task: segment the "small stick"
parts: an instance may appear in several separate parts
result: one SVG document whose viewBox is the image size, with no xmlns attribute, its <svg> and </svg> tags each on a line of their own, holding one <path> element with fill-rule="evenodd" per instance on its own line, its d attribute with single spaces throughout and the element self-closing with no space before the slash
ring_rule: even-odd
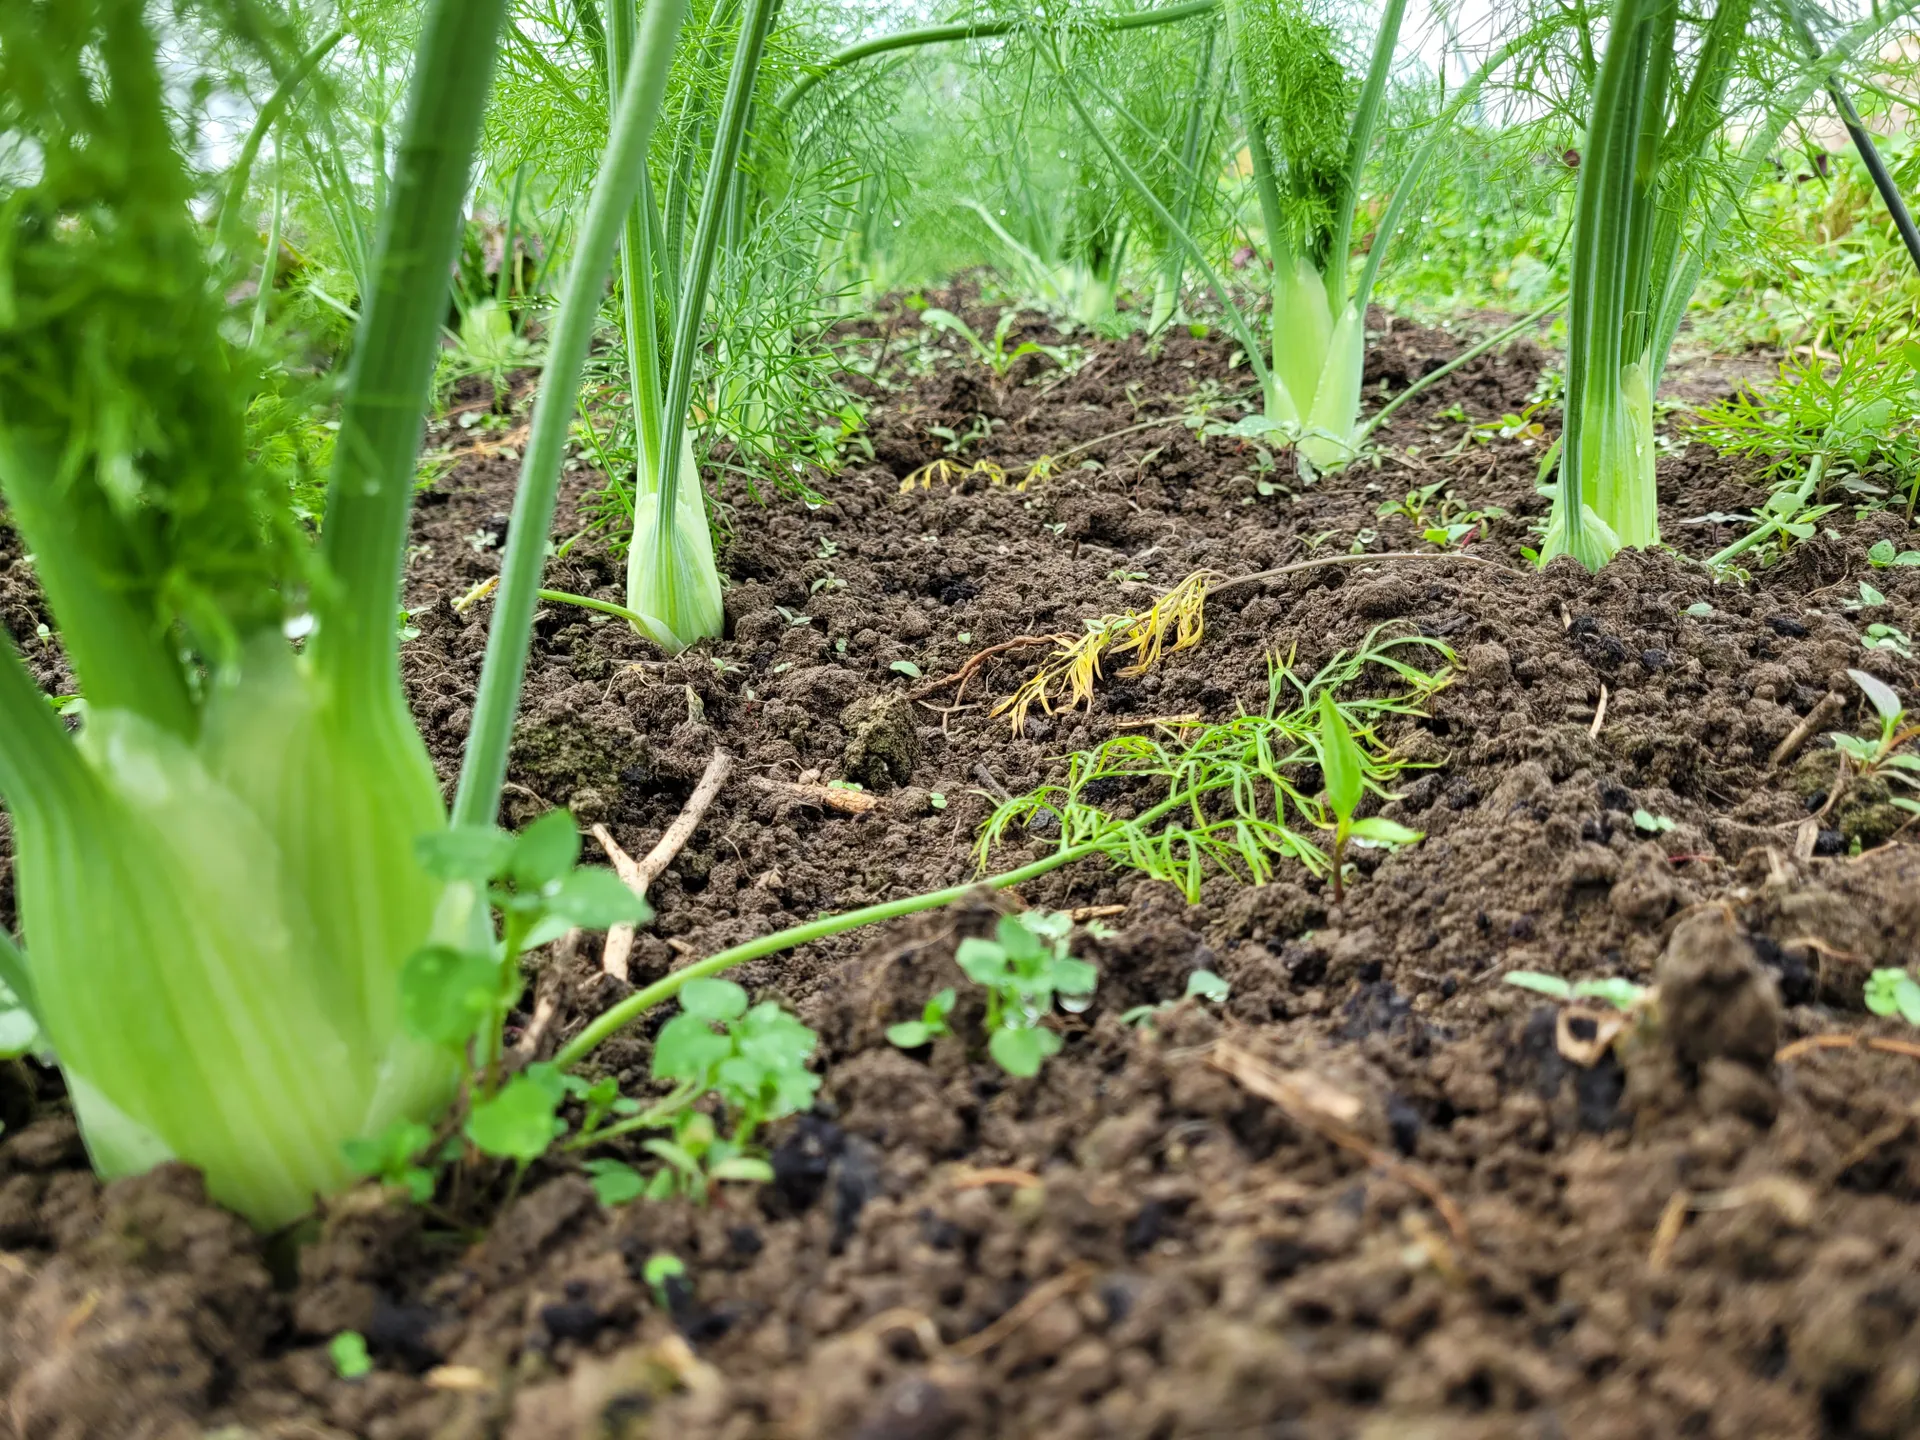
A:
<svg viewBox="0 0 1920 1440">
<path fill-rule="evenodd" d="M 1041 1178 L 1031 1172 L 1005 1167 L 991 1167 L 965 1170 L 952 1179 L 951 1188 L 958 1190 L 984 1188 L 996 1185 L 1008 1185 L 1022 1189 L 1038 1187 L 1043 1184 Z"/>
<path fill-rule="evenodd" d="M 1207 1057 L 1207 1064 L 1234 1079 L 1249 1091 L 1273 1104 L 1299 1125 L 1367 1160 L 1368 1164 L 1422 1194 L 1432 1204 L 1461 1248 L 1472 1250 L 1472 1241 L 1465 1215 L 1454 1201 L 1426 1171 L 1399 1161 L 1334 1116 L 1334 1110 L 1349 1110 L 1355 1102 L 1308 1075 L 1283 1073 L 1230 1039 L 1217 1043 Z M 1328 1092 L 1324 1099 L 1308 1091 L 1307 1080 Z M 1329 1104 L 1336 1099 L 1345 1104 Z"/>
<path fill-rule="evenodd" d="M 1693 1197 L 1688 1190 L 1682 1189 L 1675 1192 L 1669 1199 L 1656 1226 L 1648 1258 L 1648 1269 L 1655 1274 L 1664 1274 L 1669 1268 L 1672 1254 L 1693 1203 Z"/>
<path fill-rule="evenodd" d="M 1590 738 L 1598 739 L 1604 725 L 1609 697 L 1607 686 L 1603 683 L 1600 688 L 1600 695 L 1595 715 L 1589 730 Z"/>
<path fill-rule="evenodd" d="M 973 774 L 993 795 L 1003 802 L 1010 800 L 1012 795 L 995 777 L 983 761 L 974 766 Z"/>
<path fill-rule="evenodd" d="M 963 1360 L 983 1355 L 1008 1338 L 1056 1299 L 1071 1292 L 1091 1278 L 1092 1268 L 1083 1264 L 1077 1264 L 1030 1291 L 1025 1297 L 986 1328 L 951 1347 L 950 1354 Z"/>
<path fill-rule="evenodd" d="M 1204 723 L 1197 712 L 1190 712 L 1177 715 L 1159 716 L 1116 721 L 1115 729 L 1143 728 L 1148 726 L 1163 725 L 1174 727 L 1184 727 L 1197 726 Z"/>
<path fill-rule="evenodd" d="M 988 647 L 971 656 L 958 669 L 946 676 L 928 683 L 908 693 L 908 700 L 919 700 L 956 684 L 964 685 L 989 659 L 1012 650 L 1042 645 L 1054 645 L 1072 642 L 1073 636 L 1050 634 L 1046 635 L 1023 635 Z"/>
<path fill-rule="evenodd" d="M 1777 768 L 1795 755 L 1813 735 L 1838 717 L 1846 702 L 1844 696 L 1829 691 L 1794 728 L 1771 754 L 1768 763 L 1770 768 Z"/>
<path fill-rule="evenodd" d="M 730 774 L 734 760 L 728 752 L 717 748 L 681 813 L 643 860 L 635 862 L 616 842 L 603 824 L 594 824 L 592 834 L 601 845 L 622 881 L 640 898 L 645 899 L 651 886 L 690 840 Z M 624 981 L 629 978 L 629 964 L 636 931 L 632 925 L 616 925 L 609 930 L 601 958 L 601 971 Z"/>
<path fill-rule="evenodd" d="M 1827 1033 L 1808 1037 L 1791 1043 L 1776 1052 L 1775 1063 L 1786 1064 L 1801 1058 L 1817 1050 L 1863 1048 L 1920 1060 L 1920 1044 L 1876 1036 L 1862 1036 L 1840 1033 Z"/>
<path fill-rule="evenodd" d="M 752 784 L 756 788 L 802 804 L 831 809 L 853 815 L 865 814 L 880 804 L 878 797 L 863 791 L 777 780 L 767 777 L 754 777 Z"/>
<path fill-rule="evenodd" d="M 1122 903 L 1109 905 L 1093 905 L 1078 907 L 1068 912 L 1070 919 L 1076 923 L 1082 923 L 1088 920 L 1116 916 L 1125 913 L 1128 907 Z"/>
<path fill-rule="evenodd" d="M 1226 579 L 1209 587 L 1206 594 L 1210 597 L 1240 586 L 1257 583 L 1294 573 L 1330 566 L 1385 561 L 1462 561 L 1512 573 L 1509 568 L 1483 557 L 1455 551 L 1432 552 L 1383 552 L 1375 554 L 1353 554 L 1322 557 L 1300 561 L 1243 576 Z"/>
</svg>

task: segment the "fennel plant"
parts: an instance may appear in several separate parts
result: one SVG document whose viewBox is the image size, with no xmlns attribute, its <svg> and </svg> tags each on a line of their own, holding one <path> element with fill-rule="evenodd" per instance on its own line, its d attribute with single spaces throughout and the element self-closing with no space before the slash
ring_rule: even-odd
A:
<svg viewBox="0 0 1920 1440">
<path fill-rule="evenodd" d="M 1721 0 L 1709 8 L 1689 43 L 1677 0 L 1616 0 L 1594 86 L 1576 196 L 1570 283 L 1567 384 L 1558 486 L 1540 560 L 1569 555 L 1595 570 L 1620 549 L 1659 543 L 1653 403 L 1673 342 L 1705 263 L 1785 128 L 1838 66 L 1914 7 L 1899 0 L 1845 29 L 1824 53 L 1760 95 L 1737 97 L 1760 108 L 1737 151 L 1724 138 L 1730 87 L 1744 61 L 1754 17 L 1751 0 Z"/>
<path fill-rule="evenodd" d="M 504 985 L 512 947 L 495 941 L 483 887 L 431 857 L 451 836 L 436 776 L 400 690 L 396 617 L 417 451 L 505 0 L 435 0 L 417 43 L 403 127 L 372 235 L 319 547 L 300 536 L 286 491 L 245 445 L 249 355 L 232 346 L 145 8 L 138 0 L 78 0 L 0 14 L 0 67 L 11 137 L 38 149 L 40 169 L 9 198 L 0 273 L 0 492 L 24 541 L 86 703 L 78 737 L 68 735 L 9 640 L 0 640 L 0 793 L 13 819 L 21 945 L 0 942 L 0 980 L 22 1003 L 63 1072 L 95 1167 L 112 1177 L 178 1157 L 203 1170 L 210 1193 L 264 1228 L 285 1224 L 356 1177 L 349 1142 L 442 1116 L 462 1081 L 462 1058 L 409 1016 L 401 977 L 419 955 L 481 954 Z M 498 605 L 459 801 L 466 833 L 493 820 L 530 627 L 532 595 L 578 377 L 616 237 L 663 92 L 681 6 L 655 0 L 618 108 L 613 140 L 578 242 L 518 497 L 529 536 Z"/>
</svg>

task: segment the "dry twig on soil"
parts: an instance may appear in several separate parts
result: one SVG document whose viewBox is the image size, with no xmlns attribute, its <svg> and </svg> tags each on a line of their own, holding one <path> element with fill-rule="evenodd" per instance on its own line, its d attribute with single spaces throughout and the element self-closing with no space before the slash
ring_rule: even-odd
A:
<svg viewBox="0 0 1920 1440">
<path fill-rule="evenodd" d="M 1208 1065 L 1224 1073 L 1252 1093 L 1280 1108 L 1293 1122 L 1366 1159 L 1368 1164 L 1426 1197 L 1462 1249 L 1473 1249 L 1466 1218 L 1458 1205 L 1426 1171 L 1396 1159 L 1352 1128 L 1350 1122 L 1360 1116 L 1361 1102 L 1308 1073 L 1281 1071 L 1230 1038 L 1217 1042 L 1206 1056 Z"/>
<path fill-rule="evenodd" d="M 752 782 L 754 787 L 793 803 L 834 810 L 845 814 L 858 815 L 870 812 L 880 804 L 879 798 L 862 790 L 778 780 L 768 777 L 755 777 Z"/>
<path fill-rule="evenodd" d="M 682 811 L 643 860 L 635 862 L 616 842 L 603 824 L 594 824 L 591 832 L 602 847 L 620 878 L 638 897 L 645 899 L 650 888 L 689 841 L 731 773 L 733 758 L 727 751 L 716 749 Z M 632 925 L 618 925 L 609 930 L 601 961 L 602 972 L 626 981 L 629 977 L 629 964 L 636 931 Z"/>
<path fill-rule="evenodd" d="M 1845 698 L 1836 692 L 1828 692 L 1779 744 L 1768 759 L 1769 768 L 1777 768 L 1798 753 L 1810 738 L 1838 717 L 1845 704 Z"/>
</svg>

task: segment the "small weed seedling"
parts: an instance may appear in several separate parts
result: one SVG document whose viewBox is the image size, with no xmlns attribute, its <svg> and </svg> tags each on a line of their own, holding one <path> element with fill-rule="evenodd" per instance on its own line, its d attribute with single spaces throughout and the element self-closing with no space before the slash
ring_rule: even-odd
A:
<svg viewBox="0 0 1920 1440">
<path fill-rule="evenodd" d="M 366 1377 L 374 1368 L 365 1337 L 359 1331 L 343 1330 L 334 1335 L 328 1345 L 328 1353 L 336 1374 L 342 1380 L 353 1381 Z"/>
<path fill-rule="evenodd" d="M 1349 840 L 1356 839 L 1387 845 L 1412 844 L 1421 838 L 1421 833 L 1381 817 L 1354 819 L 1354 812 L 1366 792 L 1370 776 L 1368 763 L 1329 689 L 1322 689 L 1319 696 L 1319 731 L 1314 741 L 1324 780 L 1326 801 L 1333 818 L 1330 828 L 1334 831 L 1330 861 L 1336 904 L 1344 898 L 1344 855 Z"/>
<path fill-rule="evenodd" d="M 713 1181 L 771 1181 L 773 1169 L 751 1149 L 754 1134 L 762 1124 L 809 1108 L 821 1081 L 805 1067 L 818 1041 L 813 1032 L 771 1000 L 749 1008 L 747 992 L 735 982 L 713 979 L 689 980 L 679 993 L 683 1012 L 665 1024 L 656 1039 L 652 1067 L 655 1078 L 674 1081 L 683 1103 L 671 1109 L 671 1137 L 647 1140 L 642 1147 L 667 1163 L 644 1188 L 649 1199 L 680 1193 L 702 1200 Z M 732 1134 L 722 1135 L 713 1117 L 689 1103 L 710 1093 L 733 1119 Z"/>
<path fill-rule="evenodd" d="M 1897 627 L 1881 622 L 1874 622 L 1865 627 L 1862 637 L 1863 648 L 1885 650 L 1898 655 L 1904 659 L 1912 659 L 1911 639 L 1905 632 Z"/>
<path fill-rule="evenodd" d="M 1886 602 L 1884 595 L 1865 581 L 1860 581 L 1857 597 L 1840 602 L 1844 610 L 1852 612 L 1884 606 Z"/>
<path fill-rule="evenodd" d="M 951 986 L 937 992 L 926 1002 L 920 1019 L 891 1025 L 886 1032 L 887 1040 L 895 1046 L 904 1049 L 918 1048 L 951 1033 L 947 1022 L 956 1001 L 956 990 Z"/>
<path fill-rule="evenodd" d="M 1223 1005 L 1230 996 L 1230 984 L 1215 972 L 1200 968 L 1190 974 L 1181 1000 L 1197 999 Z M 1122 1024 L 1132 1026 L 1151 1025 L 1155 1018 L 1181 1002 L 1175 999 L 1157 1004 L 1136 1006 L 1122 1013 L 1119 1018 Z"/>
<path fill-rule="evenodd" d="M 1866 738 L 1835 731 L 1827 737 L 1857 773 L 1920 790 L 1920 757 L 1900 749 L 1920 732 L 1920 726 L 1903 724 L 1907 714 L 1897 694 L 1880 679 L 1863 671 L 1850 669 L 1847 673 L 1868 698 L 1881 724 L 1878 737 Z M 1920 801 L 1908 796 L 1895 796 L 1891 803 L 1904 810 L 1920 815 Z"/>
<path fill-rule="evenodd" d="M 1632 814 L 1632 820 L 1637 830 L 1649 835 L 1663 834 L 1672 831 L 1675 827 L 1675 822 L 1667 816 L 1654 814 L 1642 808 L 1636 808 Z"/>
<path fill-rule="evenodd" d="M 1062 347 L 1042 345 L 1032 341 L 1021 342 L 1009 350 L 1006 342 L 1021 312 L 1018 308 L 1008 309 L 1001 314 L 989 342 L 957 315 L 941 308 L 928 308 L 920 314 L 923 324 L 957 336 L 965 342 L 978 361 L 987 367 L 996 379 L 1003 380 L 1015 362 L 1027 355 L 1040 354 L 1052 359 L 1062 370 L 1071 368 L 1073 358 L 1070 352 Z"/>
<path fill-rule="evenodd" d="M 686 1266 L 678 1257 L 666 1252 L 656 1252 L 648 1257 L 643 1267 L 642 1279 L 652 1293 L 657 1304 L 662 1311 L 670 1312 L 674 1309 L 672 1289 L 672 1282 L 685 1279 Z"/>
<path fill-rule="evenodd" d="M 550 1065 L 536 1065 L 509 1079 L 504 1075 L 503 1022 L 524 986 L 518 957 L 574 928 L 597 929 L 647 920 L 650 909 L 609 870 L 578 867 L 579 835 L 570 812 L 555 809 L 515 836 L 492 827 L 457 827 L 419 842 L 421 864 L 439 880 L 470 883 L 483 891 L 500 918 L 500 940 L 470 949 L 436 944 L 414 953 L 400 972 L 401 1021 L 411 1035 L 460 1056 L 464 1073 L 459 1133 L 442 1137 L 418 1123 L 402 1119 L 374 1136 L 346 1141 L 345 1156 L 361 1173 L 404 1188 L 419 1202 L 430 1198 L 436 1185 L 435 1168 L 459 1158 L 461 1137 L 483 1154 L 525 1165 L 545 1151 L 562 1128 L 557 1109 L 570 1092 L 589 1088 Z"/>
<path fill-rule="evenodd" d="M 1872 972 L 1864 988 L 1863 999 L 1866 1008 L 1875 1015 L 1885 1017 L 1898 1016 L 1912 1026 L 1920 1027 L 1920 984 L 1903 968 L 1880 968 Z"/>
<path fill-rule="evenodd" d="M 1869 564 L 1875 568 L 1905 567 L 1920 566 L 1920 551 L 1909 550 L 1899 551 L 1891 540 L 1883 539 L 1876 542 L 1869 550 L 1867 556 Z"/>
<path fill-rule="evenodd" d="M 1648 988 L 1621 978 L 1609 978 L 1571 982 L 1560 977 L 1538 972 L 1521 970 L 1510 972 L 1502 977 L 1505 983 L 1536 992 L 1564 1003 L 1582 999 L 1594 999 L 1613 1006 L 1622 1011 L 1631 1011 L 1645 1000 Z"/>
<path fill-rule="evenodd" d="M 1037 1074 L 1046 1058 L 1060 1051 L 1062 1040 L 1042 1023 L 1052 1013 L 1055 997 L 1069 1012 L 1085 1009 L 1098 979 L 1096 967 L 1067 954 L 1071 920 L 1064 914 L 1029 910 L 1016 917 L 1001 917 L 993 940 L 970 938 L 961 941 L 954 958 L 961 970 L 987 993 L 988 1054 L 1009 1074 L 1027 1079 Z"/>
<path fill-rule="evenodd" d="M 1415 529 L 1424 529 L 1428 522 L 1428 507 L 1449 482 L 1442 480 L 1409 492 L 1402 499 L 1386 501 L 1379 505 L 1376 512 L 1377 518 L 1386 519 L 1397 515 L 1405 517 Z"/>
</svg>

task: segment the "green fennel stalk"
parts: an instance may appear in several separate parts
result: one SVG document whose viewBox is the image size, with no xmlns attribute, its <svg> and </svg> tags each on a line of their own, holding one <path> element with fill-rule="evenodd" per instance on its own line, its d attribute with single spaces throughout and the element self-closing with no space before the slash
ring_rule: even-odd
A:
<svg viewBox="0 0 1920 1440">
<path fill-rule="evenodd" d="M 1709 188 L 1701 176 L 1726 119 L 1728 86 L 1751 21 L 1751 0 L 1718 0 L 1697 47 L 1676 44 L 1680 15 L 1677 0 L 1616 0 L 1606 51 L 1600 62 L 1576 198 L 1569 306 L 1568 377 L 1558 490 L 1541 554 L 1542 563 L 1566 554 L 1595 570 L 1621 548 L 1659 543 L 1652 404 L 1678 330 L 1707 257 L 1787 125 L 1838 66 L 1915 7 L 1901 0 L 1854 24 L 1792 84 L 1771 95 L 1725 175 Z M 1681 77 L 1675 55 L 1692 54 L 1692 72 Z"/>
<path fill-rule="evenodd" d="M 424 867 L 419 841 L 445 841 L 439 784 L 401 692 L 395 624 L 414 470 L 504 0 L 436 0 L 418 44 L 395 169 L 379 218 L 340 423 L 322 544 L 310 548 L 294 523 L 286 489 L 245 454 L 246 355 L 222 338 L 226 318 L 167 117 L 159 63 L 141 0 L 77 0 L 71 5 L 0 10 L 0 82 L 45 158 L 38 178 L 15 193 L 0 254 L 0 491 L 24 539 L 87 705 L 78 739 L 68 736 L 10 643 L 0 642 L 0 795 L 12 815 L 22 945 L 0 944 L 0 980 L 23 1002 L 58 1060 L 96 1168 L 117 1176 L 175 1157 L 202 1169 L 211 1194 L 266 1229 L 282 1225 L 358 1177 L 345 1144 L 445 1114 L 463 1070 L 457 1056 L 406 1019 L 401 972 L 433 947 L 498 956 L 487 908 L 474 881 Z M 490 819 L 530 629 L 528 616 L 579 368 L 677 37 L 679 5 L 652 6 L 569 282 L 520 501 L 521 549 L 493 624 L 462 805 Z M 113 223 L 70 227 L 56 218 L 85 210 Z"/>
</svg>

